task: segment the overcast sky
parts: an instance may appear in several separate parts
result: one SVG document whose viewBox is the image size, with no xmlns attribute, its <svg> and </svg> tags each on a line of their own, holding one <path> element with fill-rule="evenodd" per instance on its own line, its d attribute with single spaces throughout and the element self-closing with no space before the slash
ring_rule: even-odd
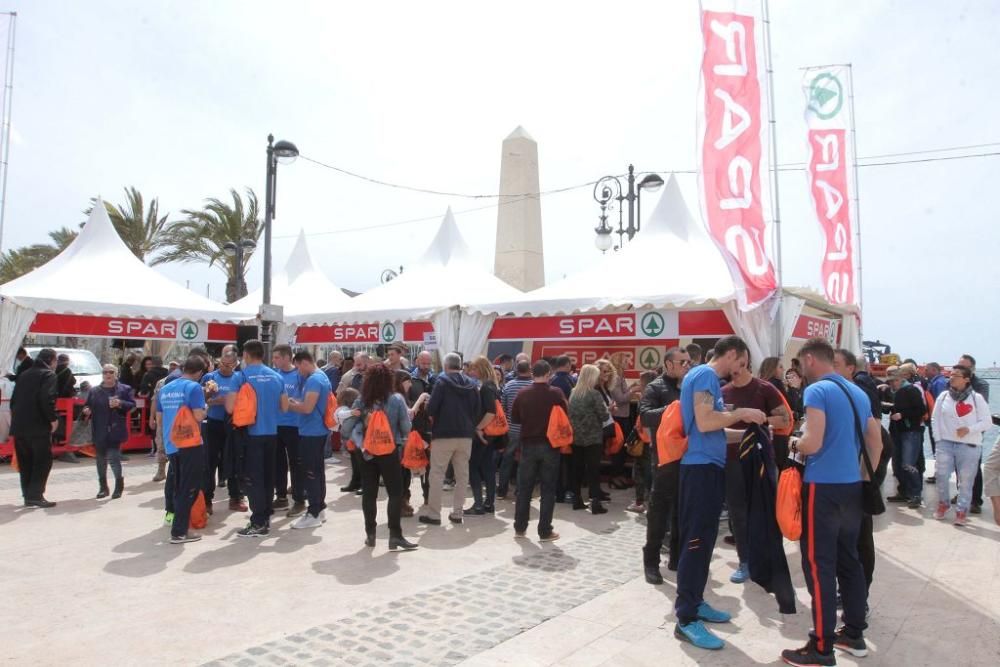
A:
<svg viewBox="0 0 1000 667">
<path fill-rule="evenodd" d="M 175 214 L 249 185 L 263 195 L 266 134 L 295 141 L 303 155 L 383 180 L 459 193 L 497 193 L 501 140 L 521 124 L 539 143 L 541 190 L 592 181 L 607 173 L 622 173 L 631 160 L 640 171 L 691 170 L 696 160 L 695 116 L 701 48 L 697 2 L 508 2 L 498 3 L 155 2 L 31 0 L 6 3 L 18 12 L 13 129 L 4 249 L 44 240 L 47 230 L 80 222 L 89 197 L 99 194 L 117 203 L 131 184 Z M 779 161 L 792 164 L 806 160 L 800 67 L 851 61 L 855 74 L 858 152 L 863 156 L 1000 142 L 995 37 L 1000 29 L 1000 3 L 848 0 L 835 3 L 771 0 Z M 968 350 L 986 367 L 1000 357 L 997 344 L 1000 272 L 996 208 L 987 204 L 1000 174 L 1000 157 L 865 167 L 860 172 L 865 337 L 886 340 L 902 355 L 951 363 Z M 454 207 L 460 230 L 491 268 L 497 210 L 460 213 L 490 202 L 413 193 L 368 184 L 301 160 L 280 168 L 273 262 L 280 268 L 301 227 L 324 271 L 340 286 L 362 291 L 376 284 L 382 268 L 403 266 L 423 251 L 447 205 Z M 598 210 L 588 187 L 542 198 L 546 277 L 550 282 L 600 259 L 592 241 Z M 785 284 L 819 287 L 821 244 L 803 171 L 784 171 L 780 179 Z M 217 299 L 223 294 L 224 274 L 200 264 L 164 268 L 169 276 Z M 679 180 L 692 210 L 697 211 L 696 177 L 682 174 Z M 251 289 L 262 281 L 259 252 L 248 275 Z M 936 155 L 1000 152 L 999 145 Z M 366 230 L 418 217 L 430 220 Z M 664 263 L 678 249 L 664 248 Z"/>
</svg>

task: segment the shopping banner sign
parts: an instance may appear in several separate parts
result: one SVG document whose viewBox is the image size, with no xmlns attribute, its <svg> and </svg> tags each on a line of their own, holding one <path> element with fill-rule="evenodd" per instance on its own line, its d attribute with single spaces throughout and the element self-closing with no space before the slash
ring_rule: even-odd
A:
<svg viewBox="0 0 1000 667">
<path fill-rule="evenodd" d="M 832 66 L 806 69 L 803 84 L 806 101 L 805 117 L 808 127 L 808 139 L 809 156 L 807 173 L 813 207 L 824 238 L 823 259 L 821 265 L 821 279 L 826 298 L 833 304 L 857 304 L 859 295 L 856 286 L 854 236 L 856 212 L 851 209 L 852 196 L 847 169 L 853 161 L 853 147 L 848 135 L 850 124 L 850 106 L 847 99 L 850 71 L 847 67 Z"/>
<path fill-rule="evenodd" d="M 701 25 L 704 45 L 699 102 L 699 170 L 703 215 L 712 236 L 728 262 L 740 299 L 740 307 L 746 310 L 762 303 L 775 292 L 777 283 L 776 272 L 768 254 L 761 183 L 767 184 L 769 176 L 763 147 L 766 143 L 761 75 L 758 65 L 759 21 L 755 15 L 759 4 L 745 0 L 704 0 L 701 5 Z"/>
</svg>

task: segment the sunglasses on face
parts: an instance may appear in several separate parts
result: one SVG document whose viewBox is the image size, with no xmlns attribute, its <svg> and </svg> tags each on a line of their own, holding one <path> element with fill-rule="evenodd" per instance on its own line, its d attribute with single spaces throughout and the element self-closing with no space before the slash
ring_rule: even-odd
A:
<svg viewBox="0 0 1000 667">
<path fill-rule="evenodd" d="M 115 372 L 111 371 L 102 371 L 102 375 L 115 375 Z"/>
</svg>

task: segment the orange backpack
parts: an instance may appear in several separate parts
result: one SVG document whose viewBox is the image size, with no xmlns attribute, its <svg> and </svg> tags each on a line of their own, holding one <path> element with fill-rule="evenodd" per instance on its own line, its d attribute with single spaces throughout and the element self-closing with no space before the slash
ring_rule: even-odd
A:
<svg viewBox="0 0 1000 667">
<path fill-rule="evenodd" d="M 333 430 L 337 428 L 337 423 L 335 413 L 339 406 L 338 405 L 337 400 L 332 390 L 329 392 L 323 420 L 325 427 L 329 430 Z"/>
<path fill-rule="evenodd" d="M 384 410 L 375 410 L 370 413 L 363 442 L 363 449 L 372 456 L 381 456 L 391 454 L 396 448 L 393 433 L 386 414 Z"/>
<path fill-rule="evenodd" d="M 642 424 L 641 417 L 637 417 L 635 428 L 639 438 L 642 442 L 646 444 L 650 444 L 651 440 L 649 433 L 646 429 Z"/>
<path fill-rule="evenodd" d="M 927 389 L 923 390 L 925 406 L 927 409 L 922 419 L 926 422 L 930 422 L 935 406 L 935 400 L 933 396 Z"/>
<path fill-rule="evenodd" d="M 794 541 L 801 539 L 802 529 L 802 481 L 801 474 L 796 466 L 790 466 L 781 472 L 777 486 L 776 503 L 776 519 L 782 534 L 787 539 Z"/>
<path fill-rule="evenodd" d="M 681 401 L 677 400 L 667 406 L 661 416 L 661 420 L 656 432 L 656 441 L 658 464 L 660 466 L 680 460 L 687 451 L 688 439 L 685 433 L 682 416 Z"/>
<path fill-rule="evenodd" d="M 203 492 L 199 491 L 191 509 L 189 523 L 189 527 L 195 529 L 202 529 L 206 527 L 208 518 L 205 496 Z"/>
<path fill-rule="evenodd" d="M 173 421 L 169 436 L 172 443 L 178 448 L 187 448 L 202 445 L 201 427 L 200 423 L 196 420 L 192 411 L 188 406 L 182 406 L 178 411 Z"/>
<path fill-rule="evenodd" d="M 257 411 L 257 397 L 256 392 L 250 382 L 245 382 L 238 391 L 236 397 L 232 417 L 232 422 L 234 427 L 242 427 L 255 424 Z"/>
<path fill-rule="evenodd" d="M 789 436 L 794 432 L 795 420 L 794 414 L 783 392 L 779 390 L 778 393 L 787 412 L 788 416 L 788 425 L 782 428 L 772 427 L 773 434 L 779 436 Z"/>
<path fill-rule="evenodd" d="M 412 471 L 424 469 L 429 465 L 429 459 L 426 450 L 426 444 L 423 439 L 417 431 L 411 431 L 404 446 L 402 462 L 402 466 Z"/>
<path fill-rule="evenodd" d="M 493 420 L 485 427 L 484 432 L 486 436 L 500 436 L 509 432 L 509 424 L 504 411 L 500 400 L 495 400 L 495 411 Z"/>
<path fill-rule="evenodd" d="M 605 440 L 605 456 L 614 456 L 623 448 L 625 439 L 623 432 L 617 420 L 614 424 L 614 434 Z"/>
<path fill-rule="evenodd" d="M 561 449 L 571 447 L 573 440 L 573 430 L 570 421 L 566 412 L 561 406 L 557 405 L 551 409 L 546 435 L 552 447 L 556 449 Z"/>
</svg>

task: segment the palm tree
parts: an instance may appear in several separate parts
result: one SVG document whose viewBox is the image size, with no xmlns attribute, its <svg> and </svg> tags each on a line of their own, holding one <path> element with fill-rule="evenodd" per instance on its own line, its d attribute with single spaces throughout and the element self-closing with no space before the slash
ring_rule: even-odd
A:
<svg viewBox="0 0 1000 667">
<path fill-rule="evenodd" d="M 216 198 L 208 198 L 203 210 L 182 210 L 186 220 L 171 223 L 164 232 L 164 244 L 167 250 L 153 261 L 153 265 L 169 262 L 207 262 L 209 266 L 218 265 L 226 274 L 226 301 L 233 302 L 246 293 L 245 273 L 253 250 L 244 251 L 242 267 L 237 267 L 236 258 L 227 256 L 223 248 L 227 242 L 239 243 L 241 239 L 257 242 L 263 230 L 263 222 L 259 219 L 257 197 L 251 188 L 246 189 L 246 203 L 235 189 L 230 190 L 232 201 L 231 206 Z"/>
<path fill-rule="evenodd" d="M 155 253 L 167 247 L 164 235 L 169 214 L 159 217 L 158 198 L 153 198 L 146 210 L 142 194 L 134 186 L 124 188 L 127 203 L 117 207 L 109 202 L 104 202 L 109 217 L 117 232 L 125 244 L 139 260 L 146 262 Z M 92 210 L 97 198 L 92 198 L 90 206 L 83 212 L 88 216 Z"/>
<path fill-rule="evenodd" d="M 0 258 L 0 284 L 4 284 L 30 272 L 46 263 L 55 257 L 71 243 L 79 233 L 69 228 L 64 227 L 48 233 L 52 243 L 46 244 L 34 244 L 5 252 Z"/>
</svg>

